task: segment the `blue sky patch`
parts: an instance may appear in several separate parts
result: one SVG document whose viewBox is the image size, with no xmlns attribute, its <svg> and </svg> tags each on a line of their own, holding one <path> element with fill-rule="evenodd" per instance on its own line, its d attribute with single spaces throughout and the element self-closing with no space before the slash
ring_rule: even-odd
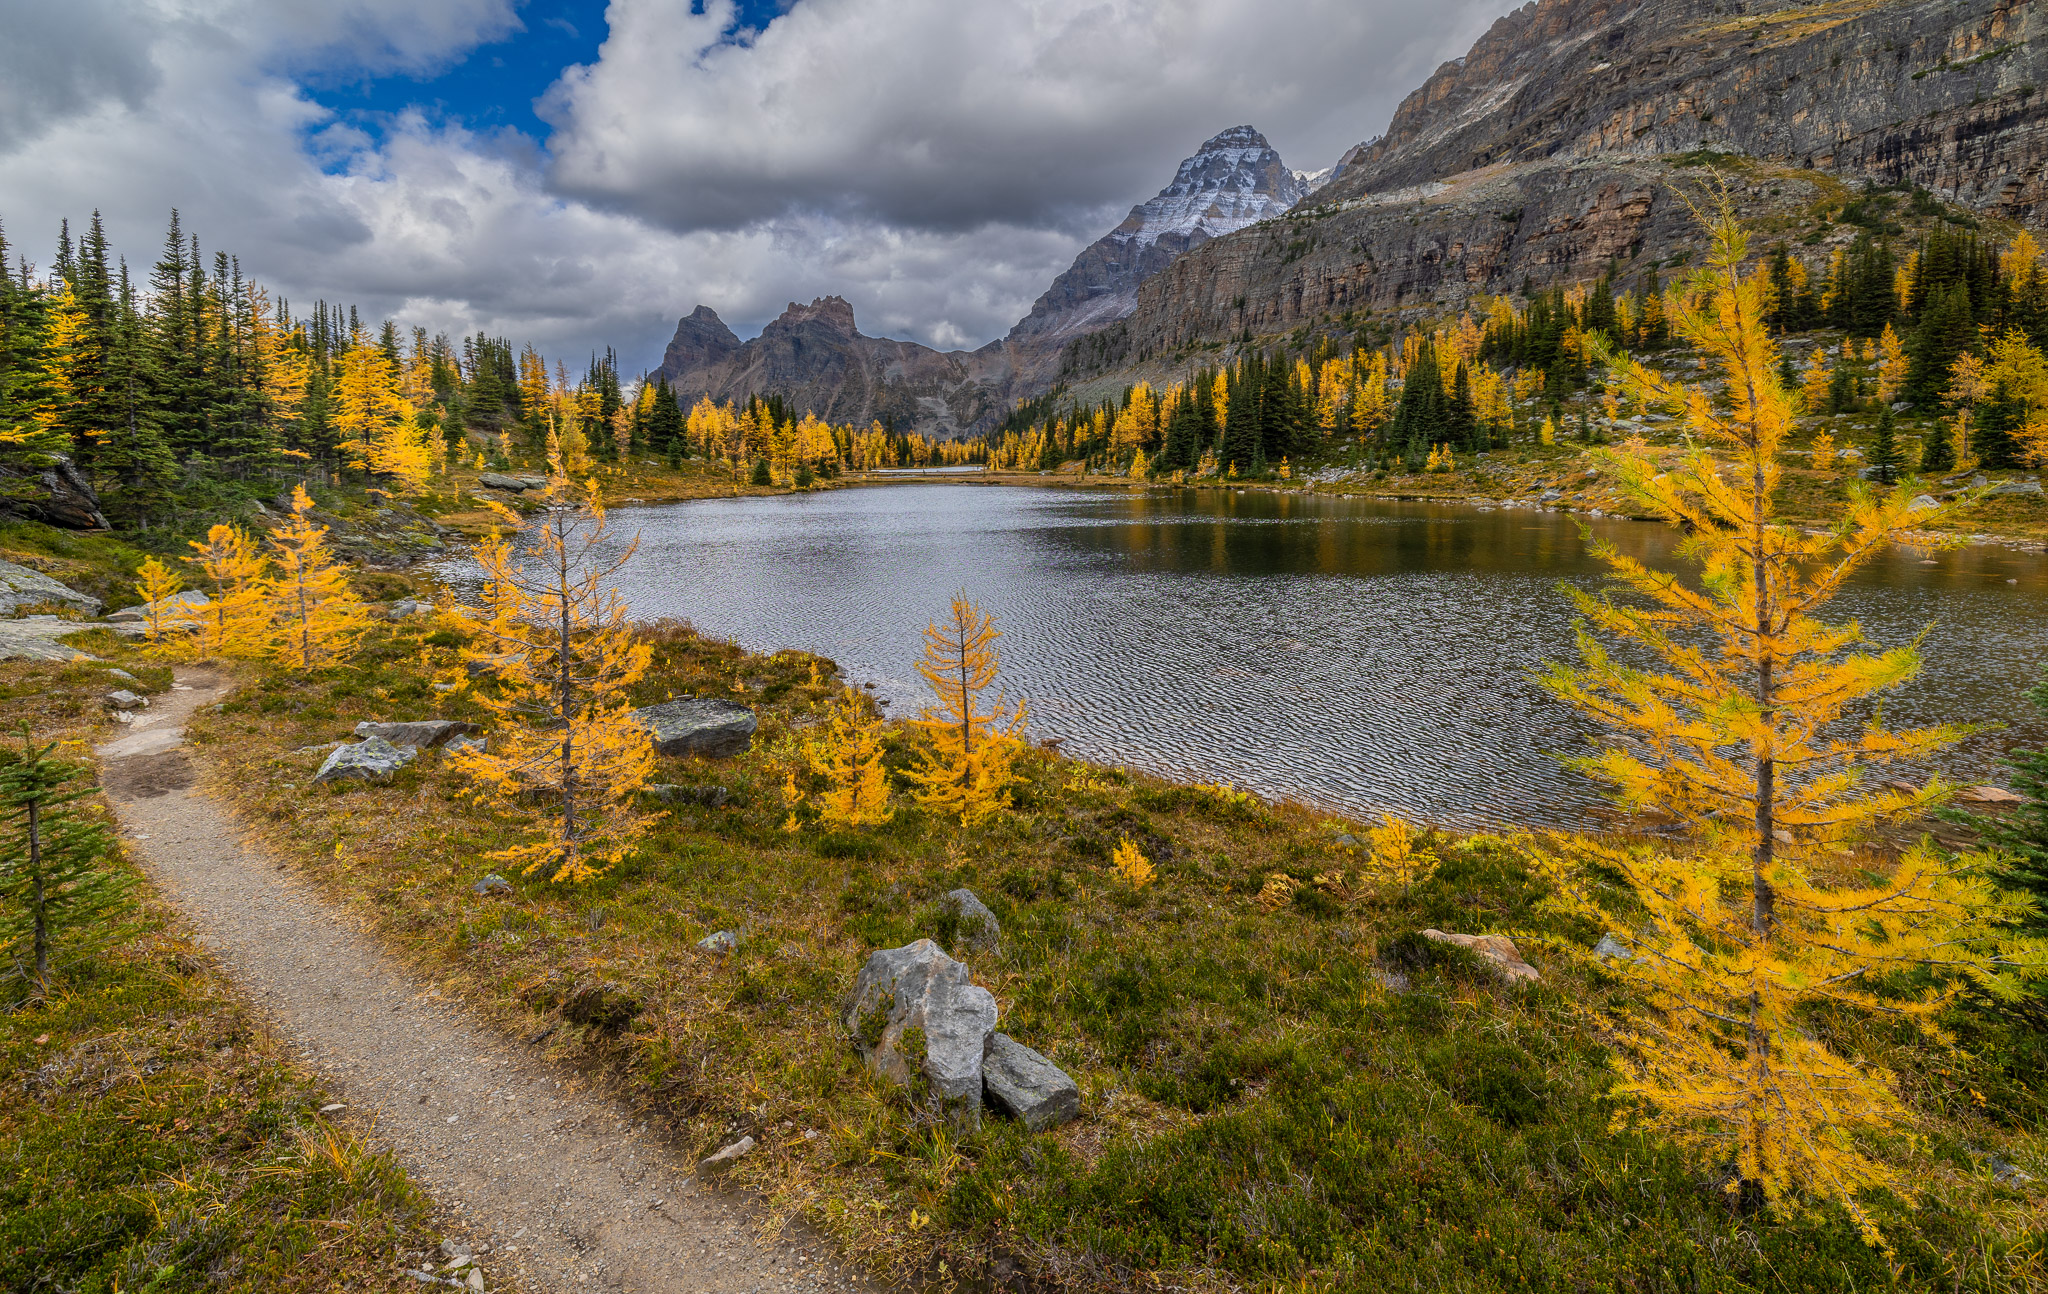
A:
<svg viewBox="0 0 2048 1294">
<path fill-rule="evenodd" d="M 317 79 L 306 91 L 315 101 L 336 112 L 343 122 L 379 139 L 387 123 L 400 112 L 417 106 L 432 120 L 458 122 L 474 131 L 491 132 L 509 128 L 544 142 L 551 130 L 534 112 L 535 103 L 568 65 L 594 62 L 607 33 L 607 0 L 529 0 L 518 7 L 523 29 L 502 40 L 477 47 L 462 60 L 429 76 L 397 75 L 323 84 Z M 795 0 L 740 0 L 738 30 L 759 30 L 792 5 Z M 693 0 L 693 11 L 702 12 L 702 0 Z"/>
</svg>

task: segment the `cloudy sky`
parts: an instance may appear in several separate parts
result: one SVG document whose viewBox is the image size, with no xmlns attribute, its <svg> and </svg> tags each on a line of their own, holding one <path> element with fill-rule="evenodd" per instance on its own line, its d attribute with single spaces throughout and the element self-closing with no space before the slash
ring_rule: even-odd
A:
<svg viewBox="0 0 2048 1294">
<path fill-rule="evenodd" d="M 322 297 L 451 333 L 486 329 L 572 358 L 614 344 L 629 373 L 653 365 L 678 316 L 703 301 L 747 337 L 791 301 L 836 292 L 853 302 L 862 330 L 947 347 L 977 345 L 1003 334 L 1077 251 L 1169 181 L 1179 160 L 1223 127 L 1254 123 L 1296 168 L 1316 169 L 1382 128 L 1398 100 L 1442 60 L 1462 53 L 1507 0 L 790 0 L 0 0 L 0 220 L 17 252 L 47 265 L 60 219 L 102 210 L 117 248 L 139 269 L 155 258 L 169 213 L 300 306 Z"/>
</svg>

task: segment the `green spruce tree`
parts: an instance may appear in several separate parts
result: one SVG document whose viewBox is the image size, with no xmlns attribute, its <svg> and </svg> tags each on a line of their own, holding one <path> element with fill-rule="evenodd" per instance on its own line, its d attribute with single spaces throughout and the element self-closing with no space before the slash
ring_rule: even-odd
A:
<svg viewBox="0 0 2048 1294">
<path fill-rule="evenodd" d="M 106 919 L 122 902 L 129 884 L 125 875 L 105 865 L 115 846 L 109 829 L 74 806 L 92 791 L 86 766 L 49 758 L 56 743 L 36 747 L 24 723 L 19 750 L 0 751 L 0 809 L 11 819 L 5 841 L 0 843 L 0 945 L 11 976 L 25 981 L 32 999 L 47 999 L 55 982 L 60 942 L 74 958 L 108 937 Z"/>
</svg>

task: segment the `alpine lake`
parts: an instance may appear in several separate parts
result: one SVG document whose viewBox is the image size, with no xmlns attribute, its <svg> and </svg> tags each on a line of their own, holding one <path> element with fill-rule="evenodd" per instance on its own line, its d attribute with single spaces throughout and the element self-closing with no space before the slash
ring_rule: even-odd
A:
<svg viewBox="0 0 2048 1294">
<path fill-rule="evenodd" d="M 930 695 L 915 669 L 923 630 L 961 589 L 996 618 L 1004 690 L 1028 703 L 1030 734 L 1076 756 L 1360 815 L 1387 812 L 1448 827 L 1581 826 L 1601 814 L 1598 792 L 1558 758 L 1588 749 L 1589 725 L 1532 681 L 1545 660 L 1576 660 L 1574 610 L 1561 585 L 1598 590 L 1606 577 L 1587 536 L 1673 569 L 1676 532 L 1651 523 L 1508 506 L 1397 502 L 1254 490 L 1116 491 L 918 481 L 790 495 L 612 509 L 616 535 L 641 541 L 617 582 L 636 619 L 678 618 L 757 651 L 793 647 L 830 657 L 899 715 L 914 715 Z M 1993 725 L 1941 759 L 1938 770 L 1964 780 L 1997 779 L 2003 750 L 2048 741 L 2048 725 L 2024 697 L 2048 659 L 2048 555 L 1981 544 L 1936 553 L 1895 547 L 1864 569 L 1827 611 L 1829 620 L 1857 620 L 1871 643 L 1889 648 L 1925 633 L 1921 676 L 1884 699 L 1883 719 L 1893 727 L 1947 721 Z M 459 587 L 475 580 L 474 568 L 452 562 L 444 573 Z"/>
</svg>

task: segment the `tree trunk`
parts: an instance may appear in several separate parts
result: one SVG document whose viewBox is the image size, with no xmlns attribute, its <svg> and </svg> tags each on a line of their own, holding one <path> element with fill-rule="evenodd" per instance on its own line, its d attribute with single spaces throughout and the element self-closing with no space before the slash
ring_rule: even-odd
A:
<svg viewBox="0 0 2048 1294">
<path fill-rule="evenodd" d="M 1752 927 L 1760 935 L 1768 933 L 1773 922 L 1775 895 L 1767 877 L 1774 854 L 1775 761 L 1766 755 L 1755 760 L 1755 825 L 1757 840 L 1753 856 L 1753 898 Z M 1767 527 L 1759 520 L 1753 531 L 1753 554 L 1756 645 L 1759 657 L 1755 695 L 1762 722 L 1769 731 L 1772 725 L 1773 693 L 1772 621 L 1769 598 Z M 1753 498 L 1760 517 L 1768 502 L 1764 469 L 1760 460 L 1753 471 Z"/>
<path fill-rule="evenodd" d="M 39 803 L 32 800 L 27 804 L 27 854 L 33 890 L 33 951 L 36 994 L 39 999 L 47 998 L 49 991 L 50 934 L 44 876 L 41 869 Z"/>
</svg>

